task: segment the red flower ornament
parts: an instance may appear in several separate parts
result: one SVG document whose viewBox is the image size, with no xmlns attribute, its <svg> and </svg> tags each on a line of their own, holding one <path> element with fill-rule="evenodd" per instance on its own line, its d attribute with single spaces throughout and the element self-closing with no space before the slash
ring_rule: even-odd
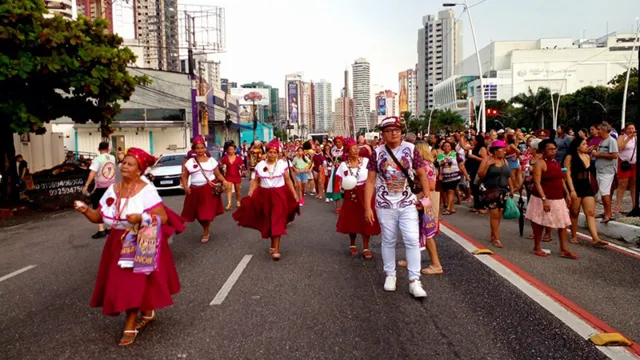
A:
<svg viewBox="0 0 640 360">
<path fill-rule="evenodd" d="M 106 203 L 109 207 L 113 205 L 115 201 L 116 200 L 112 197 L 110 197 L 106 199 Z"/>
<path fill-rule="evenodd" d="M 194 169 L 197 169 L 198 167 L 197 163 L 196 165 L 195 163 L 193 166 Z"/>
<path fill-rule="evenodd" d="M 349 172 L 348 174 L 348 171 L 344 171 L 344 175 L 347 176 L 348 176 Z"/>
<path fill-rule="evenodd" d="M 268 167 L 265 166 L 263 170 L 263 172 L 268 172 Z"/>
</svg>

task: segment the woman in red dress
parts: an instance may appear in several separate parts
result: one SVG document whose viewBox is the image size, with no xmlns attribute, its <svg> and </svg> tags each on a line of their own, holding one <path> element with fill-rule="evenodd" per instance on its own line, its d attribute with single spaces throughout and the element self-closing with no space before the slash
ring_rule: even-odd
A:
<svg viewBox="0 0 640 360">
<path fill-rule="evenodd" d="M 82 202 L 76 202 L 76 210 L 84 215 L 93 223 L 104 223 L 111 228 L 103 249 L 95 286 L 90 305 L 94 307 L 102 307 L 103 314 L 114 316 L 126 311 L 126 318 L 123 335 L 118 346 L 127 346 L 135 341 L 139 331 L 156 318 L 154 310 L 172 305 L 172 296 L 180 291 L 180 284 L 170 248 L 167 241 L 176 229 L 185 229 L 180 219 L 172 211 L 168 214 L 156 189 L 140 178 L 147 168 L 155 163 L 155 158 L 141 149 L 129 148 L 120 166 L 122 181 L 110 186 L 101 199 L 99 208 L 95 210 L 90 209 Z M 134 272 L 135 268 L 119 263 L 124 235 L 132 228 L 151 216 L 159 216 L 161 221 L 158 250 L 157 268 L 149 274 Z"/>
<path fill-rule="evenodd" d="M 233 213 L 233 218 L 237 221 L 239 226 L 250 228 L 260 231 L 263 239 L 271 238 L 271 245 L 269 251 L 272 255 L 273 260 L 280 260 L 280 240 L 282 236 L 287 234 L 286 229 L 288 223 L 292 222 L 296 214 L 299 214 L 299 200 L 289 173 L 289 167 L 286 160 L 279 160 L 280 145 L 277 139 L 273 139 L 267 146 L 266 160 L 260 161 L 255 168 L 255 177 L 251 182 L 249 195 L 241 200 L 241 207 Z"/>
<path fill-rule="evenodd" d="M 347 160 L 341 163 L 336 172 L 336 182 L 338 187 L 342 187 L 342 184 L 346 177 L 354 177 L 356 181 L 356 187 L 350 190 L 344 190 L 344 200 L 342 210 L 339 214 L 337 225 L 337 232 L 350 235 L 350 254 L 354 256 L 358 255 L 356 240 L 357 234 L 361 234 L 363 241 L 363 256 L 367 259 L 374 257 L 369 249 L 369 242 L 370 236 L 381 234 L 381 229 L 377 221 L 370 225 L 365 219 L 364 202 L 364 188 L 368 175 L 367 165 L 368 165 L 369 158 L 359 156 L 360 149 L 354 139 L 349 138 L 344 141 L 344 149 L 347 156 Z"/>
<path fill-rule="evenodd" d="M 188 222 L 198 221 L 203 228 L 203 235 L 201 239 L 201 243 L 207 243 L 210 237 L 210 224 L 216 216 L 225 213 L 220 195 L 214 196 L 213 193 L 214 179 L 221 181 L 225 188 L 229 185 L 219 170 L 217 161 L 206 154 L 206 148 L 204 139 L 200 136 L 196 136 L 193 141 L 195 151 L 192 157 L 186 161 L 183 167 L 182 178 L 182 183 L 186 184 L 190 181 L 190 186 L 185 187 L 186 196 L 184 202 L 182 217 Z"/>
<path fill-rule="evenodd" d="M 232 144 L 227 147 L 227 155 L 225 155 L 221 161 L 223 168 L 223 172 L 225 179 L 229 182 L 229 186 L 226 189 L 228 204 L 225 210 L 231 210 L 232 206 L 231 200 L 233 187 L 235 188 L 236 206 L 240 208 L 242 173 L 244 169 L 244 163 L 241 157 L 237 155 L 237 150 L 236 145 Z"/>
</svg>

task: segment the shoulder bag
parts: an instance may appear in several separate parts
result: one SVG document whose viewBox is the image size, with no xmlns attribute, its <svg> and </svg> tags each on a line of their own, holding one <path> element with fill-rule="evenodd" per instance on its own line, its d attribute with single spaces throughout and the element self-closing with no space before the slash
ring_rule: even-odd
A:
<svg viewBox="0 0 640 360">
<path fill-rule="evenodd" d="M 211 183 L 213 196 L 219 196 L 224 192 L 224 188 L 222 183 L 218 182 L 214 182 L 209 180 L 201 165 L 197 159 L 198 158 L 194 156 L 193 158 L 199 166 L 201 172 L 205 178 L 206 179 Z M 214 175 L 215 177 L 215 172 Z"/>
<path fill-rule="evenodd" d="M 385 148 L 394 162 L 400 169 L 406 178 L 410 189 L 413 194 L 418 194 L 424 191 L 420 183 L 415 181 L 416 174 L 414 169 L 411 169 L 411 175 L 409 172 L 398 160 L 386 143 Z"/>
<path fill-rule="evenodd" d="M 503 160 L 500 173 L 498 182 L 498 186 L 494 188 L 486 188 L 486 187 L 483 181 L 480 185 L 480 199 L 481 203 L 486 204 L 490 203 L 498 199 L 501 194 L 500 183 L 504 169 L 505 161 Z"/>
<path fill-rule="evenodd" d="M 620 165 L 620 169 L 625 172 L 630 171 L 632 167 L 630 161 L 621 161 Z M 634 148 L 632 155 L 632 159 L 636 154 L 637 144 L 638 141 L 636 137 Z"/>
</svg>

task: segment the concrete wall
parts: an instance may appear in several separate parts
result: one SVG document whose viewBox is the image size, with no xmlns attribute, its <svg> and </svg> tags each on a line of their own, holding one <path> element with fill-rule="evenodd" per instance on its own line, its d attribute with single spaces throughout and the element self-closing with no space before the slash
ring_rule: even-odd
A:
<svg viewBox="0 0 640 360">
<path fill-rule="evenodd" d="M 136 128 L 126 128 L 116 129 L 112 136 L 122 135 L 124 138 L 125 148 L 135 147 L 140 148 L 156 156 L 163 154 L 174 152 L 184 152 L 189 150 L 190 146 L 190 133 L 187 133 L 185 141 L 185 129 L 181 128 L 163 128 L 155 127 L 153 128 L 146 128 L 143 130 L 136 130 Z M 98 146 L 101 141 L 101 136 L 96 127 L 89 128 L 85 127 L 77 127 L 78 151 L 98 153 Z M 178 150 L 168 150 L 169 145 L 175 145 Z"/>
<path fill-rule="evenodd" d="M 64 148 L 63 133 L 53 133 L 51 124 L 46 124 L 47 132 L 42 135 L 37 135 L 33 133 L 28 133 L 29 141 L 21 142 L 21 137 L 16 134 L 13 135 L 14 139 L 14 144 L 16 155 L 21 154 L 28 163 L 30 171 L 35 172 L 61 164 L 64 160 Z"/>
</svg>

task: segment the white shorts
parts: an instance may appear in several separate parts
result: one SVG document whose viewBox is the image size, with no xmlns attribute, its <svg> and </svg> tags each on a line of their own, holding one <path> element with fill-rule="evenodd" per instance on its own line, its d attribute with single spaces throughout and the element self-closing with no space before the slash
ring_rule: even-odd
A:
<svg viewBox="0 0 640 360">
<path fill-rule="evenodd" d="M 615 174 L 600 174 L 596 173 L 596 178 L 598 185 L 600 194 L 603 195 L 610 195 L 611 191 L 611 189 L 615 176 Z"/>
</svg>

